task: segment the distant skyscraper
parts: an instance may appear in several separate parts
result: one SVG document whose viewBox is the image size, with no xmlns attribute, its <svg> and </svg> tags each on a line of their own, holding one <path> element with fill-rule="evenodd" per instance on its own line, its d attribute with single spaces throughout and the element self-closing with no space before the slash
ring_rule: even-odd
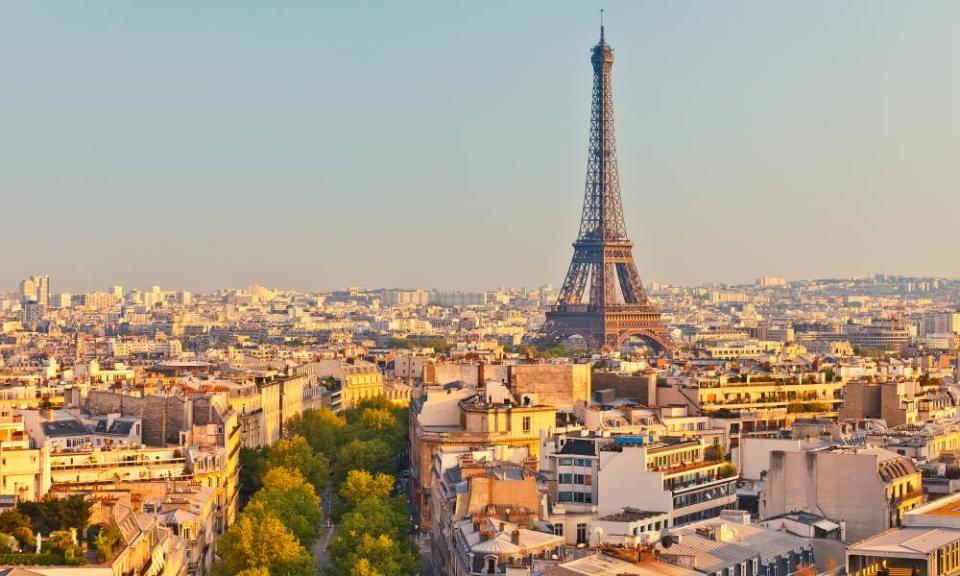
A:
<svg viewBox="0 0 960 576">
<path fill-rule="evenodd" d="M 35 300 L 28 300 L 23 303 L 22 314 L 22 321 L 24 326 L 32 330 L 35 330 L 42 320 L 45 307 Z"/>
<path fill-rule="evenodd" d="M 25 302 L 32 301 L 37 303 L 44 308 L 48 307 L 50 303 L 50 293 L 49 276 L 45 275 L 36 275 L 23 280 L 20 284 L 20 292 L 21 300 Z"/>
<path fill-rule="evenodd" d="M 557 302 L 547 314 L 546 322 L 541 332 L 541 342 L 557 341 L 573 335 L 582 336 L 590 347 L 619 348 L 627 337 L 640 337 L 655 348 L 664 351 L 673 350 L 673 343 L 660 319 L 660 314 L 650 303 L 644 290 L 632 254 L 632 243 L 627 234 L 622 208 L 615 142 L 612 85 L 613 50 L 605 41 L 602 25 L 600 41 L 592 50 L 591 60 L 594 72 L 587 178 L 580 230 L 574 245 L 574 254 Z"/>
<path fill-rule="evenodd" d="M 28 278 L 20 282 L 19 289 L 21 301 L 25 302 L 30 301 L 36 301 L 37 297 L 37 287 L 32 278 Z"/>
<path fill-rule="evenodd" d="M 69 308 L 72 304 L 72 294 L 68 292 L 64 292 L 59 294 L 52 298 L 54 307 L 61 308 Z"/>
</svg>

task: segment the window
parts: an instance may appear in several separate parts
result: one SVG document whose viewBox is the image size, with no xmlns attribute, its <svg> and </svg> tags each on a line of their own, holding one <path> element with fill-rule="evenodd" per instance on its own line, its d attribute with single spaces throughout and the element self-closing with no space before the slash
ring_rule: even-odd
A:
<svg viewBox="0 0 960 576">
<path fill-rule="evenodd" d="M 585 478 L 583 474 L 574 474 L 574 483 L 577 484 L 581 484 L 581 485 L 585 483 Z"/>
<path fill-rule="evenodd" d="M 553 531 L 554 535 L 559 536 L 563 536 L 564 532 L 564 527 L 562 523 L 558 523 L 553 525 Z"/>
<path fill-rule="evenodd" d="M 525 415 L 522 419 L 522 431 L 528 434 L 531 430 L 531 417 Z"/>
<path fill-rule="evenodd" d="M 559 482 L 562 484 L 569 484 L 573 483 L 573 474 L 567 473 L 561 473 L 559 476 Z"/>
<path fill-rule="evenodd" d="M 560 461 L 560 465 L 563 466 L 569 466 L 573 465 L 573 460 L 570 458 L 561 458 Z"/>
<path fill-rule="evenodd" d="M 576 528 L 577 532 L 577 544 L 587 544 L 587 523 L 578 523 Z"/>
<path fill-rule="evenodd" d="M 576 460 L 576 466 L 586 467 L 590 467 L 591 465 L 590 460 L 586 459 L 578 458 Z"/>
<path fill-rule="evenodd" d="M 573 502 L 573 491 L 562 491 L 558 493 L 558 498 L 560 502 Z"/>
</svg>

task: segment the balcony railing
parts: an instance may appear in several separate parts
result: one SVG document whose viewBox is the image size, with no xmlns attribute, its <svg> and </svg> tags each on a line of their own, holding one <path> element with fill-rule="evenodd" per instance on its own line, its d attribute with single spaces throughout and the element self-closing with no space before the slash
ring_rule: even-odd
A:
<svg viewBox="0 0 960 576">
<path fill-rule="evenodd" d="M 124 461 L 85 462 L 66 464 L 51 464 L 51 470 L 88 469 L 93 468 L 118 468 L 141 467 L 162 466 L 185 465 L 186 459 L 182 457 L 177 458 L 161 459 L 151 459 Z"/>
</svg>

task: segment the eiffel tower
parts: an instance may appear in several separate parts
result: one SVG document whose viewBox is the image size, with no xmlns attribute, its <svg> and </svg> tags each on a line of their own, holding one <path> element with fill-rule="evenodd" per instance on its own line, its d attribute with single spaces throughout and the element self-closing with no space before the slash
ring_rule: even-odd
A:
<svg viewBox="0 0 960 576">
<path fill-rule="evenodd" d="M 674 344 L 661 320 L 659 311 L 650 303 L 642 285 L 632 253 L 632 244 L 627 235 L 622 208 L 615 143 L 612 83 L 613 48 L 605 42 L 603 25 L 601 24 L 600 42 L 592 48 L 593 86 L 587 174 L 583 208 L 579 234 L 573 245 L 574 254 L 556 304 L 548 311 L 538 339 L 542 343 L 556 342 L 574 335 L 582 336 L 591 348 L 619 348 L 629 336 L 641 338 L 658 351 L 672 353 Z"/>
</svg>

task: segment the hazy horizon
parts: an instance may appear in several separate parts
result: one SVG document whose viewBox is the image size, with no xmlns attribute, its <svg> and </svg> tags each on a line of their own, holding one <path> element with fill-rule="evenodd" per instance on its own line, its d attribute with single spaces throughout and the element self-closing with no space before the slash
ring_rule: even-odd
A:
<svg viewBox="0 0 960 576">
<path fill-rule="evenodd" d="M 466 5 L 444 3 L 227 3 L 136 5 L 116 1 L 78 4 L 9 3 L 0 8 L 0 210 L 5 238 L 0 292 L 9 292 L 28 274 L 51 274 L 53 292 L 158 285 L 196 291 L 258 284 L 313 292 L 360 285 L 475 290 L 561 283 L 572 253 L 583 195 L 591 78 L 588 49 L 598 40 L 598 9 L 606 9 L 607 39 L 615 49 L 614 82 L 619 163 L 626 222 L 643 282 L 694 285 L 708 282 L 742 284 L 767 274 L 792 279 L 843 278 L 882 272 L 910 276 L 958 277 L 951 216 L 960 212 L 956 147 L 960 129 L 960 38 L 954 32 L 960 5 L 946 1 L 910 4 L 887 1 L 689 4 L 642 2 L 545 2 Z"/>
</svg>

